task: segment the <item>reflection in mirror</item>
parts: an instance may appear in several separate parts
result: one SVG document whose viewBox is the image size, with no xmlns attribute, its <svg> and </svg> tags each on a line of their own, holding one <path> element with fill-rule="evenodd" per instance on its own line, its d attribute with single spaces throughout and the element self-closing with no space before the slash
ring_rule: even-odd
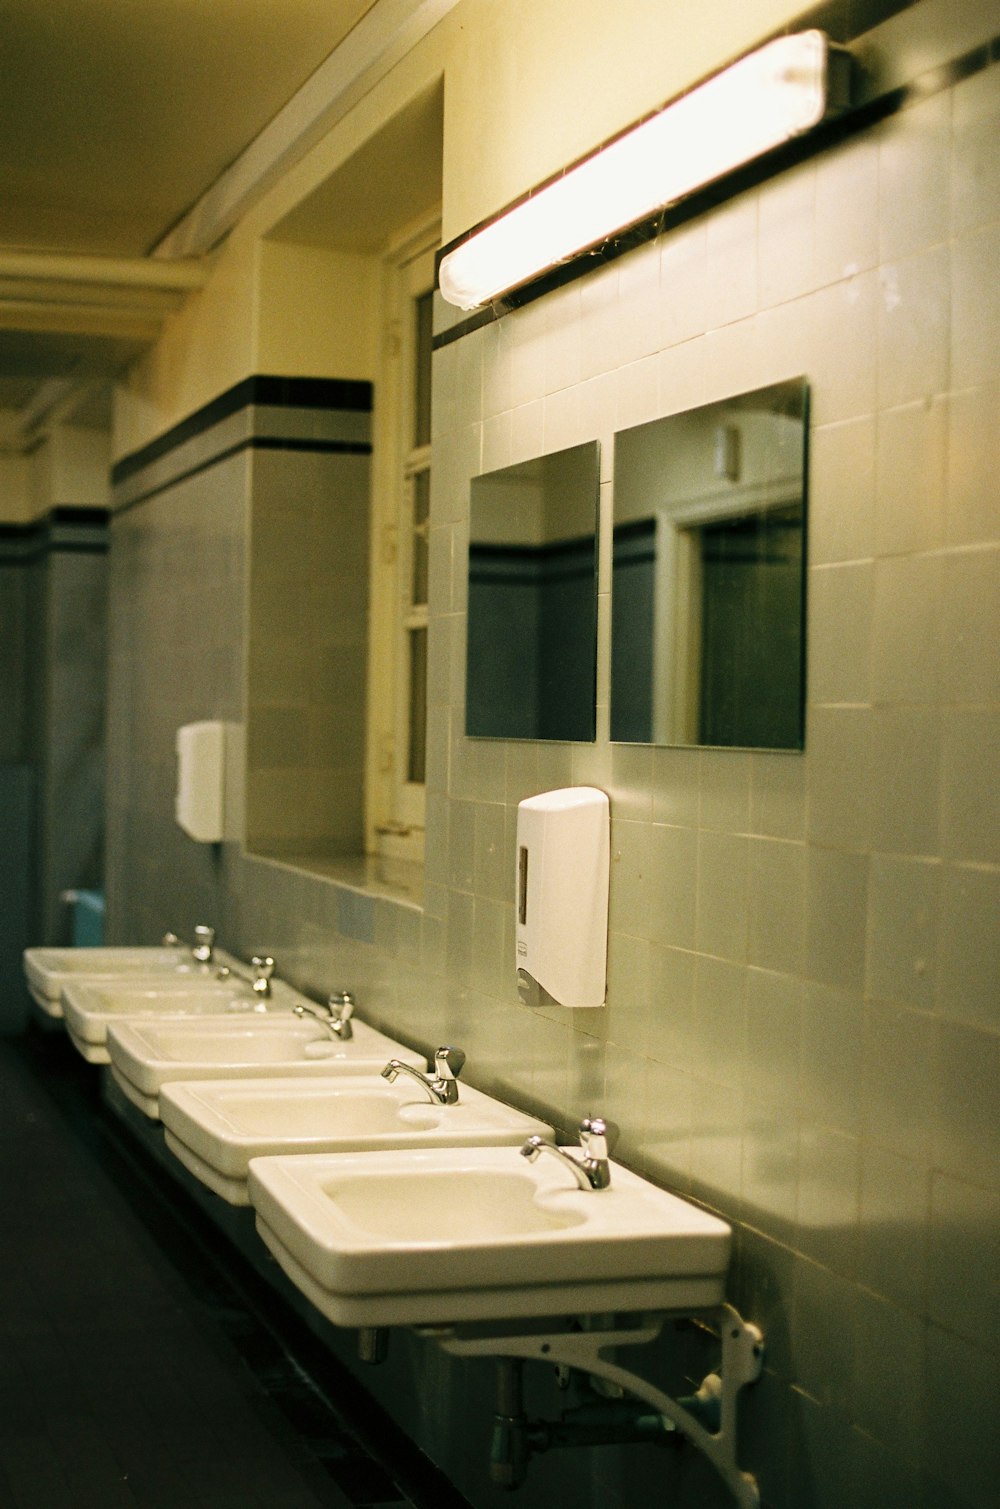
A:
<svg viewBox="0 0 1000 1509">
<path fill-rule="evenodd" d="M 474 478 L 471 485 L 466 703 L 466 733 L 473 736 L 588 741 L 595 739 L 596 617 L 596 526 L 600 484 L 598 443 L 594 441 Z"/>
<path fill-rule="evenodd" d="M 803 744 L 805 471 L 807 387 L 804 379 L 794 379 L 618 433 L 615 440 L 610 738 L 624 742 L 801 749 Z"/>
</svg>

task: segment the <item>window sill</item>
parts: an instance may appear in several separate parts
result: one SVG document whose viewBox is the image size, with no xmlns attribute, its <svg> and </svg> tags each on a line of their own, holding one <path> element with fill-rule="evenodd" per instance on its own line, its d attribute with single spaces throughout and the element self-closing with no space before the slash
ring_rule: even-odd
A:
<svg viewBox="0 0 1000 1509">
<path fill-rule="evenodd" d="M 410 860 L 392 859 L 374 855 L 326 854 L 312 851 L 273 849 L 246 851 L 249 858 L 275 864 L 299 873 L 339 885 L 375 898 L 392 901 L 413 908 L 422 908 L 424 884 L 423 865 Z"/>
</svg>

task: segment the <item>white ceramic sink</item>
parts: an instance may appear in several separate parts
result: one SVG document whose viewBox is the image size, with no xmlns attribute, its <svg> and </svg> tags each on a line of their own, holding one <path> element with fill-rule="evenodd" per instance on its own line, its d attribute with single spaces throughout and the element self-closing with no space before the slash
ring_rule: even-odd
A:
<svg viewBox="0 0 1000 1509">
<path fill-rule="evenodd" d="M 159 1117 L 159 1091 L 164 1082 L 209 1079 L 243 1079 L 264 1076 L 294 1076 L 319 1077 L 343 1074 L 371 1074 L 379 1071 L 394 1056 L 424 1071 L 426 1060 L 356 1018 L 352 1019 L 353 1037 L 345 1042 L 331 1038 L 319 1022 L 285 1015 L 197 1017 L 164 1021 L 132 1019 L 108 1026 L 107 1045 L 112 1073 L 125 1094 L 151 1118 Z"/>
<path fill-rule="evenodd" d="M 124 976 L 156 974 L 184 979 L 210 979 L 217 968 L 224 964 L 231 967 L 236 961 L 222 950 L 216 950 L 211 965 L 199 964 L 192 959 L 189 948 L 182 946 L 35 947 L 24 950 L 23 961 L 28 987 L 34 1000 L 45 1014 L 54 1018 L 62 1017 L 61 995 L 64 985 L 75 980 L 111 980 Z"/>
<path fill-rule="evenodd" d="M 110 1062 L 105 1041 L 108 1025 L 128 1017 L 176 1017 L 245 1014 L 259 1009 L 262 1003 L 249 984 L 233 974 L 221 982 L 212 974 L 205 976 L 184 975 L 168 976 L 159 975 L 123 976 L 113 980 L 77 979 L 63 986 L 61 1002 L 67 1033 L 86 1061 L 99 1064 Z M 289 1011 L 293 1002 L 307 999 L 283 982 L 272 980 L 269 1007 L 272 1011 Z"/>
<path fill-rule="evenodd" d="M 250 1159 L 276 1154 L 342 1152 L 402 1147 L 520 1145 L 530 1134 L 551 1135 L 551 1128 L 463 1083 L 457 1105 L 434 1104 L 407 1075 L 390 1084 L 378 1075 L 348 1076 L 333 1079 L 269 1079 L 178 1082 L 162 1085 L 159 1098 L 167 1145 L 190 1171 L 231 1204 L 248 1205 L 247 1174 Z"/>
<path fill-rule="evenodd" d="M 261 1238 L 295 1284 L 328 1319 L 341 1326 L 417 1325 L 518 1317 L 708 1307 L 722 1302 L 732 1233 L 722 1221 L 612 1163 L 609 1190 L 580 1191 L 568 1170 L 546 1155 L 530 1165 L 513 1146 L 284 1156 L 253 1159 L 248 1184 Z"/>
</svg>

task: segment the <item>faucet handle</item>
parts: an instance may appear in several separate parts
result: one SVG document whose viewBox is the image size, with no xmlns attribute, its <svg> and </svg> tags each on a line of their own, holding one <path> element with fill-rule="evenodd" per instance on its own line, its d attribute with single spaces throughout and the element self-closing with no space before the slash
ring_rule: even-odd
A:
<svg viewBox="0 0 1000 1509">
<path fill-rule="evenodd" d="M 595 1162 L 606 1162 L 612 1149 L 618 1140 L 619 1129 L 615 1123 L 606 1121 L 603 1117 L 585 1117 L 581 1123 L 579 1130 L 580 1144 L 586 1158 Z"/>
<path fill-rule="evenodd" d="M 172 931 L 166 931 L 162 937 L 161 942 L 161 946 L 166 947 L 175 948 L 179 946 L 181 941 L 178 935 Z"/>
<path fill-rule="evenodd" d="M 331 1030 L 343 1041 L 351 1040 L 353 1031 L 350 1020 L 354 1013 L 355 997 L 350 991 L 342 990 L 330 994 L 327 1001 Z"/>
<path fill-rule="evenodd" d="M 441 1046 L 435 1053 L 435 1068 L 440 1079 L 457 1081 L 466 1062 L 466 1055 L 464 1051 L 454 1046 Z"/>
<path fill-rule="evenodd" d="M 275 960 L 270 956 L 262 956 L 254 955 L 251 960 L 251 965 L 253 973 L 252 988 L 256 993 L 264 997 L 270 996 L 271 992 L 270 982 L 275 970 Z"/>
<path fill-rule="evenodd" d="M 212 962 L 216 932 L 215 928 L 207 925 L 196 925 L 194 929 L 195 942 L 191 950 L 193 958 L 200 963 L 208 963 Z"/>
</svg>

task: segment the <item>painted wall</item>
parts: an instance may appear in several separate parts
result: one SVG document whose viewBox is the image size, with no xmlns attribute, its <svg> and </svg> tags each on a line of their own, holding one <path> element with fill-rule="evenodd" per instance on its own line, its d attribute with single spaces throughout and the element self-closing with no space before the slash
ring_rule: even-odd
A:
<svg viewBox="0 0 1000 1509">
<path fill-rule="evenodd" d="M 749 1403 L 742 1447 L 769 1509 L 982 1509 L 994 1493 L 998 1359 L 992 1244 L 1000 1185 L 995 1122 L 998 1082 L 997 658 L 998 546 L 994 441 L 1000 371 L 1000 175 L 997 171 L 1000 75 L 994 66 L 621 261 L 439 351 L 435 364 L 427 874 L 422 908 L 239 854 L 194 852 L 172 824 L 172 730 L 189 716 L 241 717 L 248 472 L 231 460 L 130 510 L 115 524 L 110 882 L 114 936 L 142 941 L 208 919 L 238 951 L 271 950 L 283 975 L 318 994 L 346 982 L 369 1020 L 424 1050 L 450 1039 L 467 1048 L 469 1081 L 545 1112 L 567 1133 L 591 1110 L 621 1122 L 621 1159 L 726 1215 L 737 1234 L 729 1296 L 768 1335 L 767 1368 Z M 812 384 L 808 709 L 804 756 L 611 746 L 607 738 L 609 598 L 601 594 L 597 743 L 569 746 L 464 739 L 466 505 L 471 475 L 591 438 L 602 441 L 605 587 L 615 430 L 802 372 Z M 481 216 L 560 161 L 774 24 L 772 5 L 698 7 L 698 32 L 662 6 L 493 5 L 471 0 L 457 9 L 446 83 L 446 234 Z M 613 816 L 609 1002 L 602 1012 L 528 1011 L 514 992 L 511 885 L 516 804 L 525 795 L 575 781 L 607 789 Z M 489 1369 L 447 1362 L 433 1347 L 400 1335 L 389 1370 L 364 1376 L 478 1507 L 501 1501 L 486 1481 Z M 554 1456 L 535 1465 L 518 1502 L 629 1506 L 672 1490 L 678 1509 L 726 1503 L 704 1465 L 639 1449 Z M 888 25 L 901 50 L 933 60 L 967 45 L 966 22 L 933 3 Z M 554 1414 L 561 1404 L 543 1381 L 532 1404 Z M 182 342 L 147 367 L 181 362 Z"/>
</svg>

